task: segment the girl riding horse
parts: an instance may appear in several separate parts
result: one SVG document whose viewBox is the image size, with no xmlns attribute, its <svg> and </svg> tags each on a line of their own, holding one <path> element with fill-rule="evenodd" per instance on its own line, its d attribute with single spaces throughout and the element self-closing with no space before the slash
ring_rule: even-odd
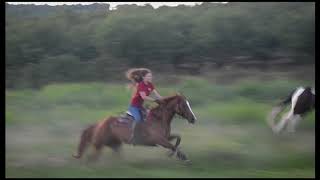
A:
<svg viewBox="0 0 320 180">
<path fill-rule="evenodd" d="M 128 110 L 130 114 L 134 117 L 134 120 L 132 124 L 132 131 L 130 141 L 131 144 L 134 140 L 134 134 L 135 128 L 137 123 L 143 121 L 143 115 L 146 111 L 143 106 L 144 100 L 155 101 L 159 101 L 162 97 L 157 91 L 154 86 L 152 82 L 152 74 L 151 70 L 144 68 L 132 68 L 134 69 L 129 69 L 126 74 L 127 78 L 132 81 L 133 84 L 130 86 L 134 88 L 134 89 L 131 100 Z M 156 99 L 149 96 L 151 93 L 155 93 Z"/>
<path fill-rule="evenodd" d="M 147 118 L 148 120 L 144 123 L 139 123 L 139 128 L 143 134 L 142 137 L 138 143 L 138 145 L 151 146 L 161 146 L 170 150 L 170 157 L 174 154 L 181 160 L 188 162 L 188 159 L 184 153 L 178 147 L 181 141 L 180 135 L 171 133 L 171 123 L 175 115 L 179 115 L 188 121 L 189 123 L 194 124 L 197 119 L 191 108 L 189 101 L 182 95 L 173 95 L 175 96 L 163 97 L 158 106 L 152 108 Z M 78 147 L 78 152 L 72 156 L 76 158 L 81 158 L 84 152 L 90 144 L 94 147 L 93 159 L 97 158 L 101 152 L 102 148 L 106 146 L 110 147 L 113 151 L 119 153 L 122 144 L 124 143 L 128 144 L 131 132 L 128 126 L 119 124 L 121 117 L 110 116 L 97 123 L 91 125 L 83 130 Z M 173 139 L 177 139 L 175 145 L 170 143 Z"/>
</svg>

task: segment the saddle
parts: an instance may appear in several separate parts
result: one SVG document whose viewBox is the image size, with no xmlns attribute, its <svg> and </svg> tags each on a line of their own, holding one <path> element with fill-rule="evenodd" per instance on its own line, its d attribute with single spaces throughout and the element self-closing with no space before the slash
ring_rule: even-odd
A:
<svg viewBox="0 0 320 180">
<path fill-rule="evenodd" d="M 119 126 L 123 125 L 128 126 L 128 125 L 132 126 L 131 125 L 134 120 L 134 118 L 128 110 L 125 114 L 120 115 L 116 122 L 116 125 L 121 125 Z"/>
<path fill-rule="evenodd" d="M 124 112 L 126 113 L 121 114 L 113 124 L 115 126 L 121 126 L 131 128 L 132 124 L 134 120 L 134 118 L 132 114 L 128 111 Z M 142 115 L 143 121 L 139 123 L 142 123 L 146 121 L 147 113 L 148 112 L 142 112 Z"/>
<path fill-rule="evenodd" d="M 119 116 L 118 116 L 117 120 L 113 122 L 111 126 L 122 127 L 130 129 L 132 128 L 132 123 L 134 122 L 134 118 L 132 114 L 128 111 L 127 111 Z M 142 112 L 142 115 L 143 121 L 137 124 L 136 123 L 134 139 L 133 145 L 139 144 L 144 142 L 143 139 L 145 138 L 146 134 L 142 132 L 141 125 L 141 124 L 145 122 L 147 115 L 147 110 L 146 112 Z"/>
<path fill-rule="evenodd" d="M 125 114 L 120 115 L 119 119 L 120 118 L 121 120 L 119 121 L 123 121 L 132 120 L 133 122 L 134 118 L 133 115 L 128 111 L 126 111 Z M 147 117 L 147 111 L 142 111 L 142 120 L 144 123 Z"/>
</svg>

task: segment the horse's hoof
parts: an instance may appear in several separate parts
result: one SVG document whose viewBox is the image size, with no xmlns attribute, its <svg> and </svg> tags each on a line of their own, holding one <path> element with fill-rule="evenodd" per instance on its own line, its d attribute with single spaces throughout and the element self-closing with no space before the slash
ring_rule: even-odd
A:
<svg viewBox="0 0 320 180">
<path fill-rule="evenodd" d="M 178 151 L 177 154 L 178 159 L 184 161 L 188 160 L 187 156 L 185 154 L 180 151 Z"/>
</svg>

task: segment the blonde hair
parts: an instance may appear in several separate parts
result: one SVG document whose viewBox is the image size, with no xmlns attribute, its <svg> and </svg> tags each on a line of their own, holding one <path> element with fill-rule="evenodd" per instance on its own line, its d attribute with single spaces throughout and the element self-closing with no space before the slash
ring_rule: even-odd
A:
<svg viewBox="0 0 320 180">
<path fill-rule="evenodd" d="M 144 76 L 149 73 L 151 73 L 151 70 L 146 68 L 131 68 L 133 69 L 129 69 L 126 73 L 126 77 L 134 83 L 138 83 L 142 81 Z"/>
<path fill-rule="evenodd" d="M 144 68 L 132 68 L 126 71 L 126 75 L 127 79 L 131 81 L 132 83 L 128 85 L 128 88 L 131 89 L 135 87 L 136 87 L 137 83 L 141 82 L 142 80 L 143 82 L 143 78 L 146 74 L 151 73 L 152 73 L 150 69 Z"/>
</svg>

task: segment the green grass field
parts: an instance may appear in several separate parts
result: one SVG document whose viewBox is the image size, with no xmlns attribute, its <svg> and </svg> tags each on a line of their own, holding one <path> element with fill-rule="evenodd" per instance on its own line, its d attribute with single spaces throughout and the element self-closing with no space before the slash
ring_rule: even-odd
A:
<svg viewBox="0 0 320 180">
<path fill-rule="evenodd" d="M 99 161 L 87 164 L 85 159 L 77 160 L 71 157 L 77 147 L 81 131 L 89 124 L 94 123 L 110 115 L 117 115 L 126 110 L 131 96 L 124 83 L 115 84 L 87 83 L 51 84 L 39 90 L 6 90 L 6 177 L 142 177 L 315 177 L 315 116 L 314 112 L 309 113 L 307 117 L 301 121 L 295 134 L 284 133 L 276 136 L 266 124 L 265 119 L 273 104 L 277 102 L 296 86 L 307 84 L 315 85 L 313 81 L 308 82 L 290 79 L 267 80 L 263 81 L 248 79 L 226 84 L 213 83 L 209 78 L 184 76 L 176 83 L 160 83 L 156 85 L 162 95 L 169 95 L 178 90 L 188 97 L 194 112 L 200 121 L 193 125 L 188 125 L 184 119 L 175 118 L 172 125 L 172 132 L 180 134 L 182 138 L 181 149 L 192 160 L 192 164 L 185 164 L 174 158 L 166 157 L 166 149 L 158 147 L 145 147 L 124 145 L 122 155 L 118 157 L 114 155 L 110 149 L 105 148 Z"/>
</svg>

